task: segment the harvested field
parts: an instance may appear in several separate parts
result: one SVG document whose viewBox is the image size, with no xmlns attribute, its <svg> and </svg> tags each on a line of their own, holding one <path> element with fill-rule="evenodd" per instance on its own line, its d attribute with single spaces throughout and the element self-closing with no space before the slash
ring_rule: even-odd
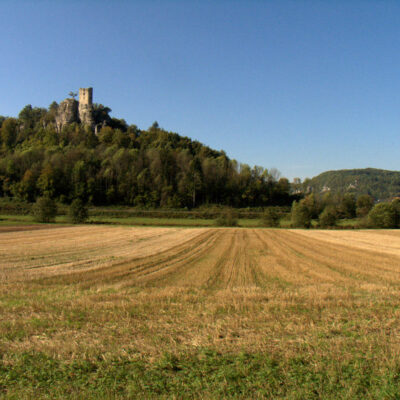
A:
<svg viewBox="0 0 400 400">
<path fill-rule="evenodd" d="M 383 391 L 382 399 L 399 394 L 400 373 L 400 233 L 396 231 L 305 231 L 301 230 L 145 228 L 82 226 L 38 230 L 0 231 L 0 352 L 3 358 L 3 371 L 16 371 L 25 376 L 26 357 L 43 357 L 63 371 L 85 360 L 98 368 L 117 362 L 141 365 L 145 370 L 158 372 L 150 379 L 178 379 L 171 393 L 178 396 L 183 387 L 195 396 L 200 385 L 207 398 L 229 396 L 232 381 L 219 371 L 227 367 L 217 364 L 229 359 L 243 379 L 251 374 L 261 381 L 250 381 L 241 389 L 242 397 L 333 398 L 338 393 L 351 393 L 347 398 L 375 398 Z M 16 394 L 66 397 L 67 383 L 59 385 L 57 391 L 11 381 L 2 376 L 0 384 L 10 396 Z M 143 376 L 131 392 L 126 392 L 126 384 L 113 386 L 111 393 L 169 397 L 167 386 L 156 389 Z M 211 360 L 215 368 L 201 373 L 205 359 Z M 216 377 L 213 386 L 209 386 L 204 374 Z M 86 384 L 81 388 L 87 399 L 92 393 Z M 190 371 L 194 380 L 186 382 L 185 377 Z M 94 380 L 97 373 L 86 372 Z M 269 379 L 276 371 L 279 377 Z"/>
</svg>

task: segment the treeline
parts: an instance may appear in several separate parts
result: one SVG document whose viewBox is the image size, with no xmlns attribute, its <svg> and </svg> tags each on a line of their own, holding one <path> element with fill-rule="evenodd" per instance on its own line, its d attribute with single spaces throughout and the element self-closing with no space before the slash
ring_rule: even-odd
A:
<svg viewBox="0 0 400 400">
<path fill-rule="evenodd" d="M 349 192 L 355 195 L 356 197 L 365 194 L 372 196 L 376 200 L 386 200 L 396 196 L 400 195 L 400 171 L 392 171 L 370 168 L 364 169 L 356 169 L 329 171 L 323 173 L 311 179 L 305 180 L 301 186 L 304 191 L 311 190 L 317 193 L 328 189 L 331 193 L 337 194 Z"/>
<path fill-rule="evenodd" d="M 148 208 L 166 207 L 171 208 L 191 208 L 206 204 L 218 204 L 236 207 L 261 207 L 273 205 L 290 205 L 297 196 L 290 194 L 290 185 L 287 179 L 281 177 L 274 171 L 269 171 L 261 167 L 253 167 L 230 160 L 223 151 L 216 151 L 198 142 L 164 130 L 155 123 L 147 130 L 140 130 L 136 125 L 128 125 L 124 120 L 109 117 L 110 109 L 95 103 L 95 116 L 106 123 L 96 136 L 89 128 L 76 123 L 65 126 L 60 133 L 56 132 L 55 119 L 58 105 L 54 102 L 48 109 L 26 106 L 16 118 L 0 117 L 0 196 L 12 197 L 32 202 L 43 196 L 69 205 L 75 198 L 94 205 L 127 205 Z"/>
<path fill-rule="evenodd" d="M 328 193 L 322 196 L 318 196 L 311 194 L 300 200 L 293 202 L 291 212 L 291 227 L 310 228 L 315 220 L 314 226 L 325 228 L 337 226 L 338 219 L 345 219 L 350 220 L 358 217 L 358 223 L 353 227 L 364 228 L 400 228 L 400 199 L 395 199 L 389 202 L 374 203 L 374 199 L 369 195 L 361 195 L 356 198 L 355 194 L 348 193 L 342 196 L 336 196 L 331 193 Z"/>
</svg>

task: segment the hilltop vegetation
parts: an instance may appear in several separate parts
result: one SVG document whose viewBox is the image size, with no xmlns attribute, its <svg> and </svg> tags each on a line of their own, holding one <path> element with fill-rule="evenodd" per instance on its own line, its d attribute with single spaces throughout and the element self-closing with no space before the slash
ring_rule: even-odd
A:
<svg viewBox="0 0 400 400">
<path fill-rule="evenodd" d="M 364 169 L 356 169 L 329 171 L 323 173 L 311 179 L 304 182 L 304 186 L 311 188 L 314 192 L 318 193 L 329 190 L 331 193 L 336 194 L 352 193 L 357 196 L 366 194 L 370 195 L 376 200 L 385 200 L 400 195 L 400 171 L 392 171 L 370 168 Z"/>
<path fill-rule="evenodd" d="M 135 125 L 128 125 L 124 120 L 109 117 L 110 109 L 99 104 L 94 104 L 94 117 L 104 123 L 97 135 L 87 126 L 77 123 L 68 124 L 58 133 L 56 127 L 57 103 L 52 103 L 48 109 L 26 106 L 16 118 L 0 117 L 0 197 L 7 196 L 32 202 L 42 195 L 67 204 L 77 199 L 96 205 L 106 205 L 115 204 L 148 207 L 190 208 L 215 203 L 237 207 L 249 207 L 273 205 L 289 205 L 293 201 L 288 180 L 280 177 L 275 171 L 268 171 L 261 167 L 251 167 L 231 159 L 222 151 L 216 151 L 196 141 L 162 129 L 155 122 L 148 130 L 141 130 Z"/>
</svg>

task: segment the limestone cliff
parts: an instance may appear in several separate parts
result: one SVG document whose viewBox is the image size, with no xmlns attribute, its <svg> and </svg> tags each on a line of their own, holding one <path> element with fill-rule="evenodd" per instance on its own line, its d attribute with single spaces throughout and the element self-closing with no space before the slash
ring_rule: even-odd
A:
<svg viewBox="0 0 400 400">
<path fill-rule="evenodd" d="M 92 129 L 96 128 L 95 127 L 95 123 L 93 105 L 92 101 L 93 89 L 91 88 L 79 88 L 79 102 L 72 98 L 66 99 L 60 103 L 57 111 L 56 122 L 56 126 L 58 133 L 62 130 L 64 126 L 76 122 L 88 126 Z"/>
<path fill-rule="evenodd" d="M 72 98 L 68 98 L 61 102 L 58 107 L 56 119 L 56 123 L 57 131 L 61 131 L 64 126 L 70 124 L 74 122 L 78 122 L 79 118 L 78 113 L 78 101 Z"/>
</svg>

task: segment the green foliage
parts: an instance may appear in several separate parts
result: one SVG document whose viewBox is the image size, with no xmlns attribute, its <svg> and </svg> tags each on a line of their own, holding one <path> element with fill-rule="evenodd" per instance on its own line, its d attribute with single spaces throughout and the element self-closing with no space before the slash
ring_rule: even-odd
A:
<svg viewBox="0 0 400 400">
<path fill-rule="evenodd" d="M 329 227 L 333 227 L 336 225 L 337 217 L 337 211 L 335 206 L 333 205 L 327 205 L 319 217 L 319 225 L 324 228 Z"/>
<path fill-rule="evenodd" d="M 89 216 L 88 208 L 86 204 L 80 199 L 78 198 L 73 201 L 70 206 L 68 215 L 69 219 L 69 221 L 75 224 L 82 223 L 86 222 Z"/>
<path fill-rule="evenodd" d="M 392 201 L 391 205 L 395 213 L 395 217 L 396 223 L 395 221 L 396 227 L 400 228 L 400 199 L 396 199 Z"/>
<path fill-rule="evenodd" d="M 378 228 L 395 228 L 397 224 L 397 218 L 396 211 L 392 204 L 388 203 L 379 203 L 374 206 L 368 215 L 368 220 L 371 227 Z"/>
<path fill-rule="evenodd" d="M 4 390 L 4 398 L 15 399 L 19 398 L 52 399 L 81 399 L 186 398 L 225 399 L 229 398 L 242 399 L 359 399 L 363 398 L 386 399 L 398 399 L 400 395 L 399 362 L 381 364 L 378 357 L 366 356 L 357 352 L 351 357 L 337 359 L 321 356 L 309 358 L 303 356 L 275 357 L 265 353 L 249 353 L 241 352 L 233 354 L 220 353 L 211 349 L 201 349 L 195 353 L 180 354 L 176 355 L 166 353 L 153 363 L 138 357 L 105 358 L 100 356 L 96 359 L 75 358 L 67 361 L 38 352 L 18 353 L 13 355 L 10 362 L 0 363 L 0 383 Z"/>
<path fill-rule="evenodd" d="M 234 227 L 238 225 L 238 219 L 236 214 L 233 210 L 229 209 L 224 211 L 223 211 L 215 221 L 216 226 L 225 227 Z"/>
<path fill-rule="evenodd" d="M 374 200 L 384 200 L 394 197 L 400 193 L 400 171 L 392 171 L 370 168 L 364 169 L 356 169 L 329 171 L 323 173 L 303 183 L 304 190 L 309 186 L 316 193 L 320 193 L 325 185 L 329 187 L 330 191 L 335 194 L 351 193 L 358 197 L 364 194 L 368 194 L 372 196 Z"/>
<path fill-rule="evenodd" d="M 310 193 L 312 194 L 307 195 L 302 201 L 305 207 L 307 207 L 309 213 L 311 217 L 312 218 L 317 218 L 320 213 L 321 209 L 321 206 L 317 198 L 314 193 Z"/>
<path fill-rule="evenodd" d="M 299 228 L 310 228 L 311 224 L 312 216 L 309 207 L 304 199 L 298 202 L 296 201 L 293 202 L 291 212 L 291 226 Z"/>
<path fill-rule="evenodd" d="M 372 209 L 374 205 L 374 201 L 372 197 L 371 196 L 366 194 L 367 195 L 362 195 L 357 198 L 356 207 L 356 213 L 358 217 L 363 217 L 367 216 L 371 209 Z"/>
<path fill-rule="evenodd" d="M 33 215 L 36 222 L 41 222 L 45 223 L 54 222 L 57 214 L 57 206 L 54 200 L 48 197 L 39 197 L 36 202 L 32 208 Z"/>
<path fill-rule="evenodd" d="M 12 148 L 15 144 L 17 137 L 18 121 L 14 118 L 8 118 L 4 120 L 4 121 L 1 128 L 1 138 L 3 145 L 6 149 L 8 149 Z"/>
<path fill-rule="evenodd" d="M 356 199 L 354 194 L 352 193 L 346 193 L 343 197 L 340 205 L 340 209 L 341 213 L 344 218 L 354 218 L 356 215 Z"/>
<path fill-rule="evenodd" d="M 279 227 L 280 223 L 280 215 L 276 208 L 272 207 L 267 207 L 262 215 L 260 222 L 261 225 L 267 227 Z"/>
<path fill-rule="evenodd" d="M 286 178 L 279 178 L 279 173 L 273 170 L 269 171 L 259 166 L 251 167 L 229 159 L 223 151 L 216 151 L 198 142 L 164 130 L 156 122 L 147 130 L 139 130 L 136 125 L 128 125 L 124 120 L 109 117 L 110 109 L 98 104 L 94 104 L 94 116 L 96 123 L 103 124 L 97 137 L 89 127 L 74 123 L 64 126 L 60 133 L 56 129 L 57 103 L 52 103 L 48 110 L 27 105 L 20 113 L 18 119 L 8 118 L 1 120 L 0 179 L 0 196 L 16 197 L 32 202 L 41 194 L 68 204 L 76 197 L 95 205 L 131 205 L 144 208 L 193 208 L 208 204 L 217 204 L 233 207 L 262 207 L 274 205 L 289 206 L 296 197 L 290 195 L 290 185 Z"/>
</svg>

